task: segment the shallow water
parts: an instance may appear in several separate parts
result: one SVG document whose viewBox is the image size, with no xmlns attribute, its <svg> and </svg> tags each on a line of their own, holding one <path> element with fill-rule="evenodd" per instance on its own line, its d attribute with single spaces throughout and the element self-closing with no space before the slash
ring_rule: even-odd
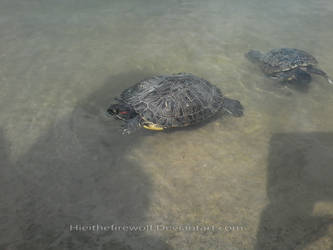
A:
<svg viewBox="0 0 333 250">
<path fill-rule="evenodd" d="M 333 72 L 332 42 L 333 38 L 333 3 L 327 0 L 255 1 L 190 1 L 173 0 L 160 2 L 152 1 L 74 1 L 0 0 L 0 81 L 1 163 L 0 186 L 2 191 L 0 206 L 0 249 L 240 249 L 333 249 L 333 172 L 331 167 L 333 160 L 333 89 L 323 78 L 315 76 L 308 89 L 284 88 L 261 73 L 259 69 L 244 58 L 244 54 L 250 49 L 268 50 L 279 47 L 294 47 L 308 51 L 318 59 L 320 67 L 332 76 Z M 146 77 L 179 72 L 190 72 L 206 79 L 220 87 L 226 96 L 240 100 L 245 108 L 244 117 L 236 118 L 219 116 L 211 121 L 191 128 L 164 132 L 141 131 L 126 137 L 120 135 L 119 122 L 105 116 L 105 109 L 123 89 Z M 71 226 L 72 225 L 142 226 L 141 230 L 70 231 Z M 178 226 L 191 226 L 191 230 Z"/>
</svg>

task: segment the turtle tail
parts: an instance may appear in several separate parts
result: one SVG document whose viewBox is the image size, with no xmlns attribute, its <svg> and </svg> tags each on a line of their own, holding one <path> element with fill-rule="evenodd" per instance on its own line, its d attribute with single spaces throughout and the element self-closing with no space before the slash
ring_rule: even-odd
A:
<svg viewBox="0 0 333 250">
<path fill-rule="evenodd" d="M 328 82 L 328 83 L 333 85 L 333 82 L 324 71 L 318 68 L 312 66 L 308 66 L 307 69 L 308 72 L 311 73 L 320 75 L 325 78 Z"/>
<path fill-rule="evenodd" d="M 239 117 L 243 115 L 243 109 L 244 109 L 241 103 L 237 100 L 232 99 L 224 97 L 223 104 L 223 110 L 232 115 L 236 117 Z"/>
</svg>

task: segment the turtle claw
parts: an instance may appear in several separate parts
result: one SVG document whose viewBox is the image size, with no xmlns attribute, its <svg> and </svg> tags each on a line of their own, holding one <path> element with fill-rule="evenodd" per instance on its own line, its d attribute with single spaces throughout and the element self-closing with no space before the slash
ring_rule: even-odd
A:
<svg viewBox="0 0 333 250">
<path fill-rule="evenodd" d="M 131 134 L 131 131 L 127 124 L 124 124 L 122 125 L 120 131 L 121 129 L 121 134 L 123 135 L 127 135 Z"/>
<path fill-rule="evenodd" d="M 129 135 L 131 132 L 130 133 L 129 129 L 125 128 L 122 130 L 122 135 Z"/>
<path fill-rule="evenodd" d="M 133 118 L 126 121 L 127 122 L 123 125 L 122 126 L 122 134 L 124 135 L 128 135 L 135 131 L 136 130 L 141 126 L 140 122 L 140 118 L 137 116 Z"/>
</svg>

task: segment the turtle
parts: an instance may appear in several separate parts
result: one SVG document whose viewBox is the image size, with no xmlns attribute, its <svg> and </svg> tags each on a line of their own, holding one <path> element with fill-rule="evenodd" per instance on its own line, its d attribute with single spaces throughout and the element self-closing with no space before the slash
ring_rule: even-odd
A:
<svg viewBox="0 0 333 250">
<path fill-rule="evenodd" d="M 212 117 L 220 111 L 224 110 L 223 114 L 230 114 L 236 117 L 243 116 L 243 106 L 239 101 L 228 98 L 223 95 L 220 89 L 206 80 L 189 73 L 180 73 L 168 75 L 158 75 L 147 78 L 126 89 L 121 93 L 120 98 L 115 98 L 116 103 L 111 104 L 106 113 L 125 122 L 123 126 L 122 134 L 129 134 L 141 127 L 146 129 L 159 131 L 170 128 L 181 127 L 186 127 L 208 119 Z"/>
<path fill-rule="evenodd" d="M 255 50 L 251 50 L 247 53 L 245 55 L 249 60 L 260 65 L 260 67 L 265 74 L 277 80 L 282 83 L 286 82 L 289 83 L 299 82 L 304 83 L 309 83 L 311 80 L 311 73 L 320 75 L 326 79 L 330 84 L 333 84 L 332 80 L 328 76 L 324 71 L 317 67 L 318 62 L 314 56 L 303 50 L 298 49 L 294 48 L 276 48 L 278 49 L 273 49 L 268 52 L 264 54 L 259 51 Z"/>
</svg>

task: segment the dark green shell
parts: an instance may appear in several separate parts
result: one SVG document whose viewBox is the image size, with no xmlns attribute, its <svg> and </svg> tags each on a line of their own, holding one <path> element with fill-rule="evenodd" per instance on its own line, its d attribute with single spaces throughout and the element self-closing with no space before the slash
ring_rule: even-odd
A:
<svg viewBox="0 0 333 250">
<path fill-rule="evenodd" d="M 146 79 L 123 91 L 121 95 L 121 99 L 135 110 L 143 120 L 148 121 L 166 128 L 173 127 L 183 127 L 208 119 L 218 112 L 223 107 L 223 97 L 221 92 L 218 88 L 207 81 L 191 74 L 181 73 L 173 75 L 161 75 Z"/>
<path fill-rule="evenodd" d="M 262 67 L 263 71 L 267 74 L 273 74 L 279 72 L 288 71 L 300 67 L 304 67 L 318 64 L 317 60 L 313 56 L 306 52 L 302 50 L 291 48 L 282 48 L 278 49 L 274 49 L 263 55 L 261 59 Z"/>
</svg>

